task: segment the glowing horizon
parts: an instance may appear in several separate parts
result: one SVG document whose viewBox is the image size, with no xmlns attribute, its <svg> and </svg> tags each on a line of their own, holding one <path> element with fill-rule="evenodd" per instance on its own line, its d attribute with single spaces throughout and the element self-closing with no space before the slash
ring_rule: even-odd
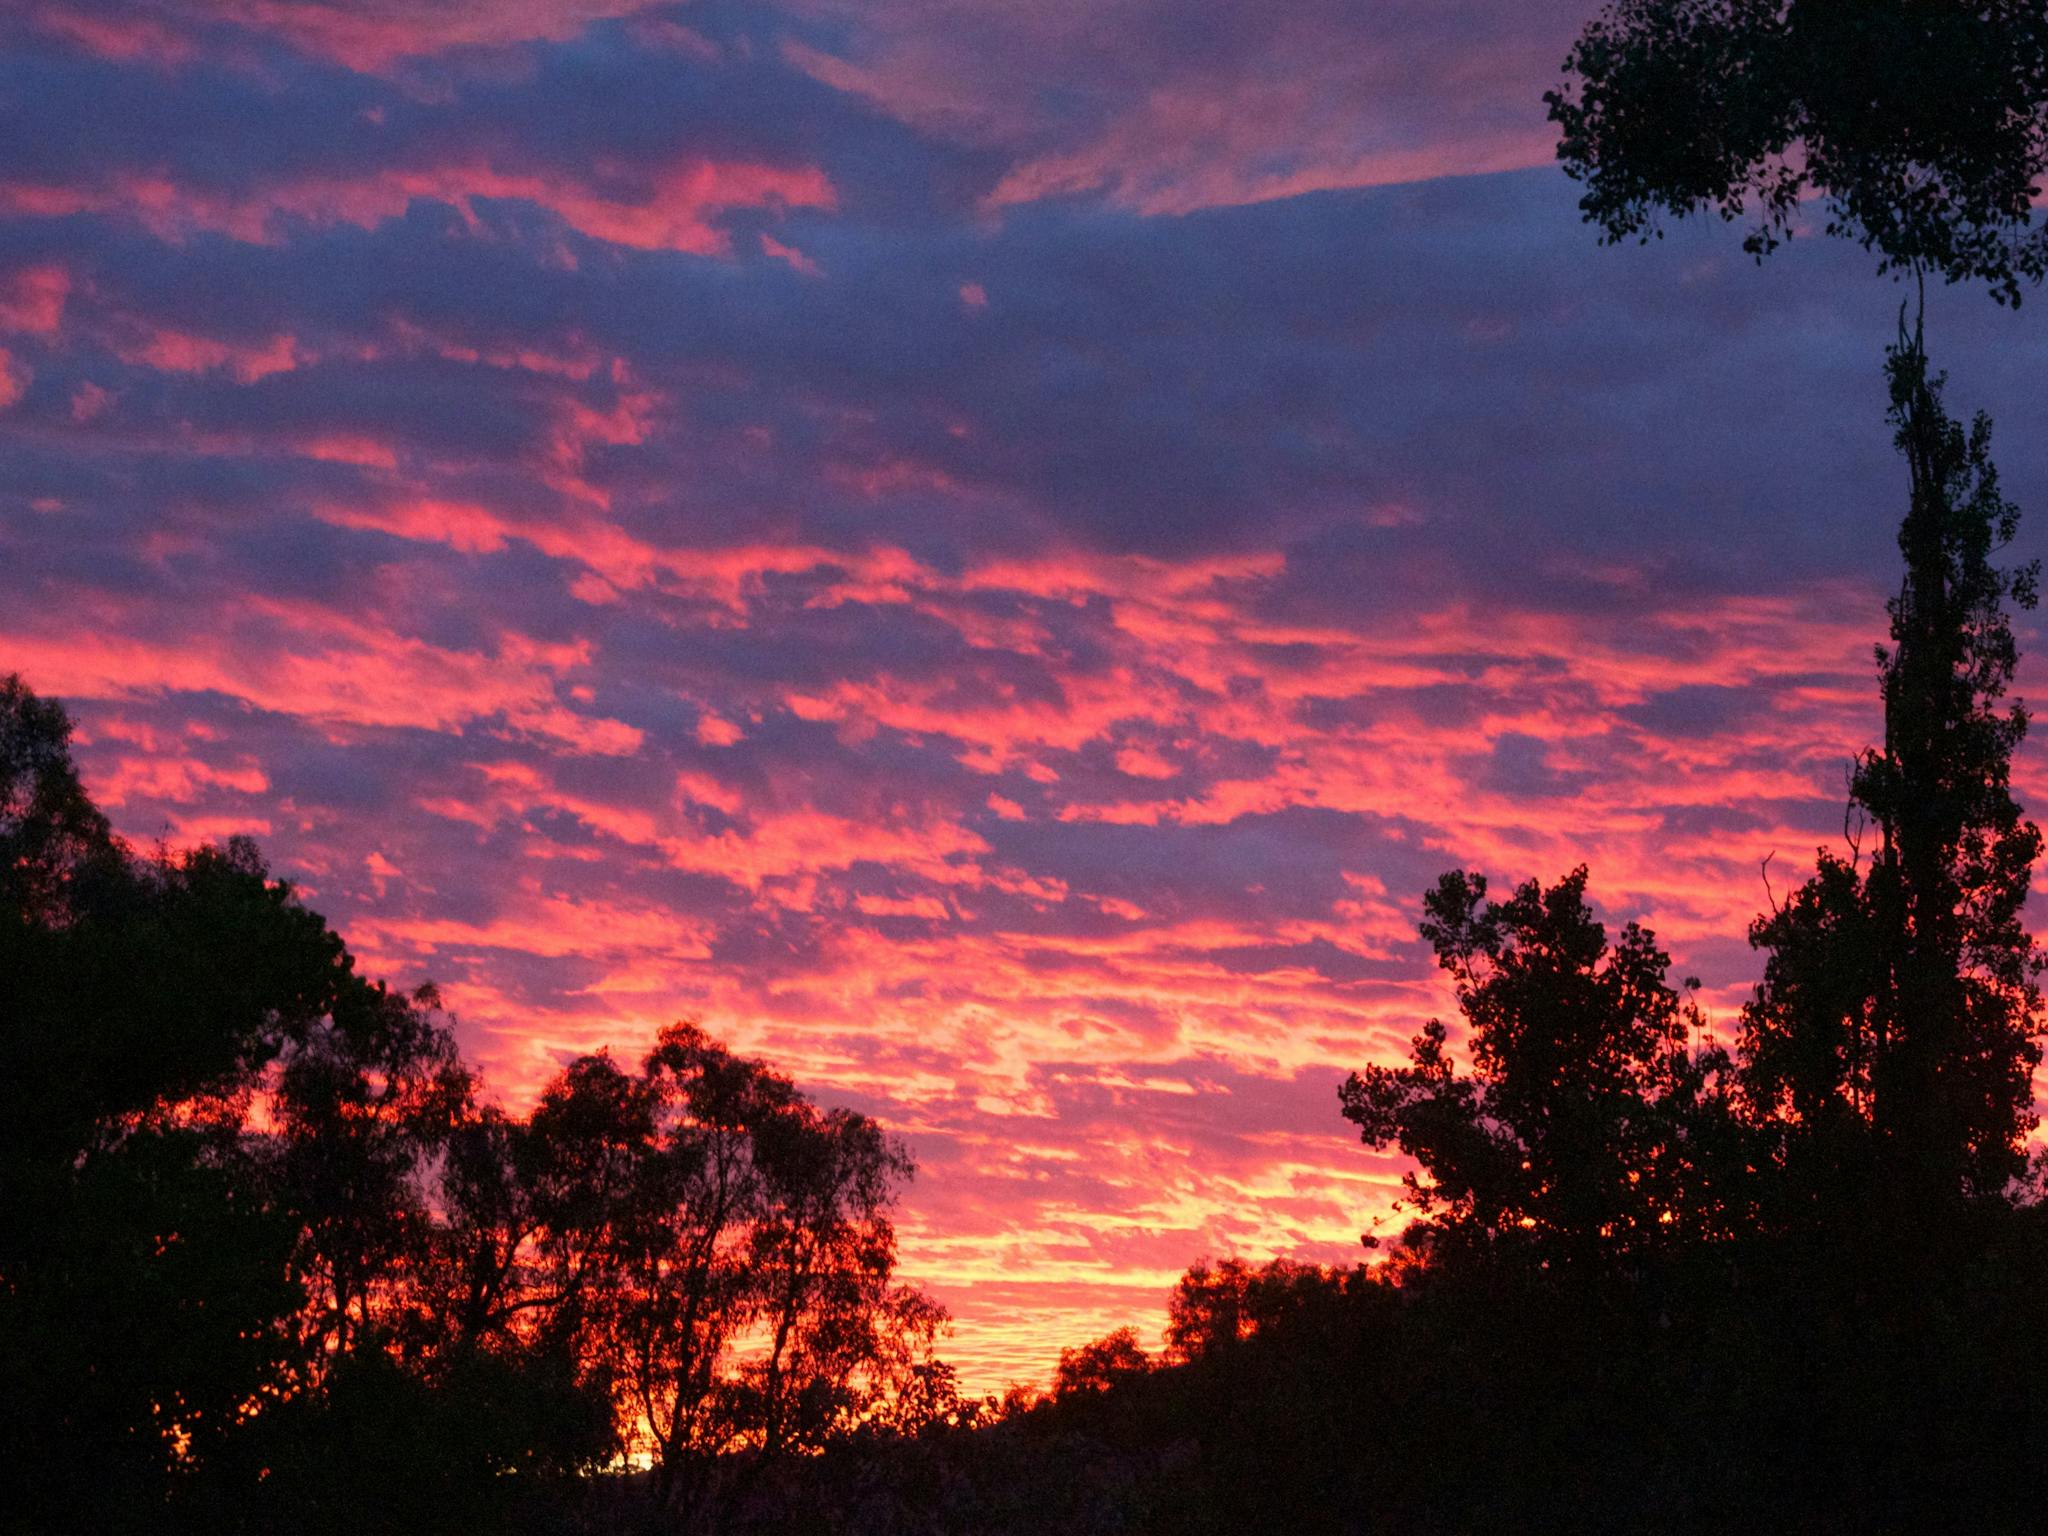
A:
<svg viewBox="0 0 2048 1536">
<path fill-rule="evenodd" d="M 1602 912 L 1651 925 L 1725 1031 L 1756 971 L 1743 936 L 1766 891 L 1840 836 L 1844 763 L 1877 729 L 1874 669 L 1903 482 L 1885 431 L 1879 362 L 1898 295 L 1853 251 L 1805 241 L 1759 273 L 1721 228 L 1681 229 L 1655 248 L 1600 250 L 1549 157 L 1539 97 L 1590 4 L 1293 7 L 1211 0 L 1177 20 L 1129 0 L 513 4 L 41 0 L 0 27 L 0 112 L 18 149 L 0 183 L 0 665 L 73 710 L 87 783 L 127 836 L 185 843 L 249 832 L 378 975 L 439 982 L 492 1089 L 519 1105 L 570 1055 L 606 1044 L 627 1058 L 681 1016 L 906 1136 L 922 1169 L 902 1205 L 903 1269 L 955 1312 L 950 1354 L 977 1391 L 1045 1374 L 1060 1350 L 1130 1321 L 1156 1333 L 1170 1283 L 1197 1258 L 1233 1252 L 1347 1263 L 1397 1191 L 1398 1162 L 1364 1152 L 1336 1113 L 1336 1083 L 1450 1007 L 1413 929 L 1421 891 L 1455 865 L 1510 883 L 1587 863 Z M 1960 409 L 1989 408 L 2028 558 L 2048 521 L 2037 310 L 1939 295 L 1929 338 Z M 2037 809 L 2043 758 L 2028 745 L 2018 788 Z"/>
</svg>

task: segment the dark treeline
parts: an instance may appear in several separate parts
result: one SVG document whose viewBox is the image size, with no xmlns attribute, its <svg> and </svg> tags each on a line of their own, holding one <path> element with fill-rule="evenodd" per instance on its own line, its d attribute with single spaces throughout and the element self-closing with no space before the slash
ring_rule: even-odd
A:
<svg viewBox="0 0 2048 1536">
<path fill-rule="evenodd" d="M 484 1100 L 430 988 L 406 995 L 361 978 L 340 938 L 266 870 L 253 844 L 140 855 L 112 835 L 73 771 L 65 715 L 11 677 L 0 681 L 0 1475 L 0 1512 L 16 1529 L 334 1531 L 504 1528 L 587 1512 L 585 1474 L 622 1463 L 652 1469 L 609 1492 L 620 1516 L 690 1530 L 782 1461 L 853 1433 L 882 1434 L 957 1411 L 950 1373 L 931 1353 L 943 1315 L 895 1277 L 890 1208 L 910 1168 L 902 1148 L 867 1117 L 819 1109 L 780 1075 L 678 1024 L 630 1071 L 601 1054 L 573 1061 L 522 1119 Z"/>
</svg>

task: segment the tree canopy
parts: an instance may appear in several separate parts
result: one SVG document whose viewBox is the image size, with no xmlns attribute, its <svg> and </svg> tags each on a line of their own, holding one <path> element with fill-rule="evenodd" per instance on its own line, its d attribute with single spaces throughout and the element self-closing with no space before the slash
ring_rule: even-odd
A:
<svg viewBox="0 0 2048 1536">
<path fill-rule="evenodd" d="M 1546 1261 L 1579 1261 L 1661 1245 L 1693 1225 L 1702 1109 L 1717 1103 L 1727 1063 L 1719 1052 L 1692 1048 L 1697 1013 L 1667 981 L 1669 960 L 1648 931 L 1631 922 L 1612 945 L 1586 902 L 1587 870 L 1581 866 L 1549 889 L 1529 881 L 1504 901 L 1489 900 L 1484 876 L 1453 871 L 1425 899 L 1422 932 L 1455 984 L 1473 1069 L 1457 1070 L 1445 1024 L 1431 1019 L 1415 1039 L 1411 1065 L 1366 1067 L 1340 1089 L 1343 1111 L 1369 1146 L 1395 1145 L 1419 1165 L 1406 1179 L 1414 1209 L 1457 1240 L 1534 1248 Z"/>
<path fill-rule="evenodd" d="M 2033 205 L 2048 158 L 2048 12 L 2035 0 L 1956 4 L 1943 0 L 1616 0 L 1585 28 L 1565 63 L 1566 84 L 1545 97 L 1560 134 L 1558 154 L 1568 174 L 1586 186 L 1580 207 L 1609 240 L 1660 236 L 1659 219 L 1708 211 L 1750 224 L 1744 247 L 1760 259 L 1800 228 L 1809 198 L 1821 202 L 1826 232 L 1854 238 L 1878 256 L 1881 270 L 1898 268 L 1983 284 L 2001 301 L 2013 304 L 2048 271 L 2048 232 L 2035 223 Z"/>
<path fill-rule="evenodd" d="M 1907 464 L 1908 506 L 1898 535 L 1906 573 L 1890 608 L 1891 643 L 1876 650 L 1885 739 L 1856 758 L 1850 782 L 1849 848 L 1817 850 L 1815 873 L 1751 926 L 1750 941 L 1767 959 L 1733 1053 L 1702 1042 L 1698 1014 L 1668 982 L 1668 960 L 1645 929 L 1630 923 L 1612 945 L 1587 903 L 1584 867 L 1548 889 L 1533 881 L 1492 902 L 1483 876 L 1454 871 L 1425 900 L 1421 932 L 1455 982 L 1470 1070 L 1460 1071 L 1447 1025 L 1431 1019 L 1404 1066 L 1369 1065 L 1343 1084 L 1341 1105 L 1365 1141 L 1415 1158 L 1408 1198 L 1439 1244 L 1533 1251 L 1540 1261 L 1630 1260 L 1675 1244 L 1822 1227 L 1870 1243 L 1947 1226 L 1965 1204 L 2001 1201 L 2025 1172 L 2043 1027 L 2039 954 L 2023 914 L 2042 840 L 2011 794 L 2012 755 L 2028 728 L 2026 708 L 2005 698 L 2018 659 L 2008 606 L 2033 607 L 2039 568 L 1995 563 L 2019 526 L 1990 457 L 1991 423 L 1950 418 L 1917 331 L 1903 332 L 1886 365 L 1897 448 Z"/>
<path fill-rule="evenodd" d="M 656 1465 L 655 1498 L 669 1513 L 696 1519 L 722 1485 L 885 1420 L 907 1434 L 906 1401 L 943 1416 L 956 1406 L 932 1352 L 945 1315 L 897 1278 L 891 1208 L 912 1167 L 902 1146 L 864 1115 L 819 1108 L 785 1077 L 683 1023 L 665 1030 L 633 1072 L 600 1053 L 568 1062 L 524 1117 L 489 1103 L 431 986 L 403 994 L 360 976 L 342 939 L 268 871 L 253 843 L 140 855 L 115 837 L 77 778 L 64 712 L 11 677 L 0 682 L 0 1415 L 0 1456 L 43 1529 L 159 1529 L 173 1517 L 214 1529 L 428 1529 L 497 1519 L 506 1498 L 637 1455 Z"/>
</svg>

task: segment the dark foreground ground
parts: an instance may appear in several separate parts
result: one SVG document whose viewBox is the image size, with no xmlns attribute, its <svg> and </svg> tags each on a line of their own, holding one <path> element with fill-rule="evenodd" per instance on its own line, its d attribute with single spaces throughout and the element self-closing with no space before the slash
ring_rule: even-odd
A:
<svg viewBox="0 0 2048 1536">
<path fill-rule="evenodd" d="M 741 1461 L 708 1469 L 664 1511 L 646 1477 L 467 1482 L 450 1465 L 424 1477 L 418 1440 L 380 1441 L 375 1424 L 344 1426 L 245 1528 L 348 1531 L 483 1530 L 640 1536 L 676 1532 L 905 1536 L 920 1533 L 1500 1532 L 1549 1529 L 1600 1532 L 2027 1530 L 2042 1522 L 2041 1454 L 2048 1422 L 2043 1223 L 2027 1212 L 1944 1257 L 1940 1283 L 1913 1281 L 1914 1249 L 1758 1249 L 1658 1275 L 1412 1274 L 1398 1287 L 1355 1271 L 1294 1288 L 1281 1306 L 1189 1346 L 1179 1364 L 1071 1373 L 1057 1393 L 968 1424 L 938 1424 L 915 1436 L 858 1438 L 829 1453 L 764 1469 Z"/>
</svg>

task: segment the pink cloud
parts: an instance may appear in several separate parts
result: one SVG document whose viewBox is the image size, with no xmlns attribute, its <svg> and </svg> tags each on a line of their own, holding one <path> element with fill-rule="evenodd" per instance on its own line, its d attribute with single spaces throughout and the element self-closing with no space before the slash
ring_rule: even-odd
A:
<svg viewBox="0 0 2048 1536">
<path fill-rule="evenodd" d="M 71 6 L 46 4 L 32 14 L 36 27 L 100 58 L 170 69 L 190 61 L 199 50 L 177 27 L 147 13 L 101 14 Z"/>
<path fill-rule="evenodd" d="M 26 392 L 34 376 L 33 371 L 26 363 L 15 357 L 6 348 L 0 348 L 0 411 L 4 411 L 18 402 Z"/>
<path fill-rule="evenodd" d="M 377 168 L 358 176 L 303 179 L 231 195 L 185 185 L 159 173 L 117 172 L 101 185 L 73 187 L 24 182 L 0 183 L 0 211 L 55 218 L 89 210 L 133 216 L 162 238 L 175 239 L 200 231 L 221 233 L 250 243 L 275 243 L 281 216 L 371 228 L 402 215 L 415 200 L 451 203 L 474 222 L 477 199 L 524 199 L 547 209 L 582 235 L 630 248 L 671 250 L 706 256 L 728 255 L 731 239 L 714 221 L 733 208 L 834 208 L 838 195 L 821 169 L 691 159 L 656 172 L 613 194 L 556 171 L 501 169 L 486 162 Z"/>
<path fill-rule="evenodd" d="M 804 276 L 815 278 L 822 278 L 824 273 L 819 264 L 799 250 L 778 240 L 764 232 L 759 237 L 763 255 L 782 262 Z"/>
<path fill-rule="evenodd" d="M 403 60 L 465 47 L 491 47 L 532 41 L 559 42 L 573 38 L 593 22 L 643 9 L 647 0 L 346 0 L 161 0 L 149 9 L 109 7 L 104 13 L 61 4 L 44 4 L 34 17 L 38 26 L 104 58 L 151 63 L 181 63 L 194 54 L 199 29 L 223 23 L 269 34 L 304 52 L 325 56 L 360 71 L 382 71 Z"/>
<path fill-rule="evenodd" d="M 835 181 L 845 144 L 800 122 L 644 166 L 551 161 L 490 114 L 563 65 L 639 47 L 673 71 L 740 63 L 741 48 L 646 14 L 586 50 L 422 56 L 583 33 L 606 0 L 105 3 L 51 23 L 73 45 L 151 72 L 196 37 L 223 70 L 299 71 L 368 101 L 404 154 L 210 184 L 152 163 L 0 188 L 31 256 L 0 274 L 0 390 L 21 456 L 0 656 L 79 711 L 87 776 L 130 834 L 183 841 L 253 830 L 380 974 L 442 980 L 495 1090 L 520 1104 L 575 1050 L 636 1050 L 686 1015 L 909 1135 L 925 1168 L 903 1225 L 908 1271 L 955 1305 L 970 1386 L 1042 1374 L 1061 1345 L 1131 1320 L 1156 1330 L 1166 1286 L 1204 1250 L 1348 1260 L 1397 1195 L 1398 1159 L 1363 1154 L 1334 1115 L 1333 1083 L 1451 1006 L 1412 934 L 1420 886 L 1455 863 L 1511 880 L 1590 861 L 1607 911 L 1648 915 L 1730 1022 L 1764 854 L 1793 879 L 1839 799 L 1842 759 L 1874 726 L 1868 654 L 1881 594 L 1852 580 L 1764 597 L 1670 590 L 1662 574 L 1526 532 L 1545 611 L 1458 545 L 1487 515 L 1382 468 L 1360 389 L 1323 414 L 1322 385 L 1414 338 L 1387 314 L 1309 293 L 1268 315 L 1189 309 L 1186 349 L 1098 331 L 1095 279 L 1134 219 L 1014 205 L 1076 196 L 1154 215 L 1137 244 L 1165 252 L 1180 211 L 1547 159 L 1533 103 L 1573 25 L 1558 6 L 1217 7 L 1200 30 L 1130 0 L 801 2 L 846 54 L 785 56 L 976 170 L 913 235 L 869 215 L 870 170 Z M 1313 382 L 1273 431 L 1323 475 L 1298 511 L 1249 471 L 1227 516 L 1195 509 L 1137 555 L 1087 523 L 1091 451 L 1117 457 L 1109 491 L 1145 498 L 1146 433 L 1191 403 L 1198 428 L 1237 429 L 1205 395 L 1213 374 L 1244 393 Z M 1456 350 L 1456 388 L 1528 392 L 1518 349 L 1548 335 L 1542 283 L 1417 302 Z M 1295 541 L 1322 516 L 1380 551 L 1442 541 L 1458 581 L 1399 563 L 1327 572 Z M 1095 422 L 1042 382 L 1069 364 L 1127 370 Z M 1658 702 L 1680 688 L 1742 691 L 1726 718 L 1659 725 Z M 250 43 L 252 31 L 391 80 L 350 82 Z M 300 287 L 363 257 L 375 302 Z M 555 226 L 507 240 L 496 198 L 548 211 Z M 446 108 L 456 132 L 405 139 L 403 118 Z M 1442 45 L 1401 56 L 1384 45 L 1396 23 Z M 843 219 L 846 239 L 815 240 L 796 210 Z M 455 211 L 401 226 L 417 202 Z"/>
<path fill-rule="evenodd" d="M 66 300 L 71 287 L 69 273 L 62 266 L 43 264 L 18 269 L 0 277 L 0 331 L 48 336 L 56 332 L 62 323 Z"/>
<path fill-rule="evenodd" d="M 154 331 L 139 343 L 119 350 L 118 355 L 125 361 L 164 371 L 196 373 L 224 370 L 243 383 L 251 383 L 275 373 L 288 371 L 299 365 L 299 347 L 291 335 L 280 334 L 259 345 L 237 343 L 166 329 Z"/>
<path fill-rule="evenodd" d="M 965 0 L 897 0 L 880 8 L 807 0 L 807 7 L 851 24 L 843 53 L 788 40 L 783 51 L 795 68 L 932 133 L 1014 151 L 1015 159 L 986 200 L 991 210 L 1063 195 L 1096 194 L 1151 215 L 1260 202 L 1321 190 L 1364 187 L 1549 164 L 1554 154 L 1539 103 L 1584 15 L 1582 7 L 1548 1 L 1511 10 L 1445 1 L 1364 8 L 1315 2 L 1279 11 L 1246 3 L 1214 6 L 1206 16 L 1207 47 L 1189 46 L 1166 12 L 1129 0 L 1071 0 L 994 12 Z M 1077 99 L 1088 109 L 1049 113 L 1045 101 Z"/>
<path fill-rule="evenodd" d="M 557 697 L 558 681 L 588 661 L 588 648 L 503 635 L 491 650 L 455 650 L 395 633 L 383 623 L 323 609 L 252 597 L 228 626 L 190 628 L 172 642 L 152 642 L 123 631 L 120 606 L 107 599 L 85 601 L 32 627 L 0 620 L 0 640 L 13 664 L 53 693 L 83 699 L 123 699 L 163 692 L 216 692 L 324 726 L 459 730 L 475 721 L 502 715 L 510 728 L 578 752 L 617 753 L 634 751 L 642 736 L 628 725 L 568 709 Z"/>
</svg>

